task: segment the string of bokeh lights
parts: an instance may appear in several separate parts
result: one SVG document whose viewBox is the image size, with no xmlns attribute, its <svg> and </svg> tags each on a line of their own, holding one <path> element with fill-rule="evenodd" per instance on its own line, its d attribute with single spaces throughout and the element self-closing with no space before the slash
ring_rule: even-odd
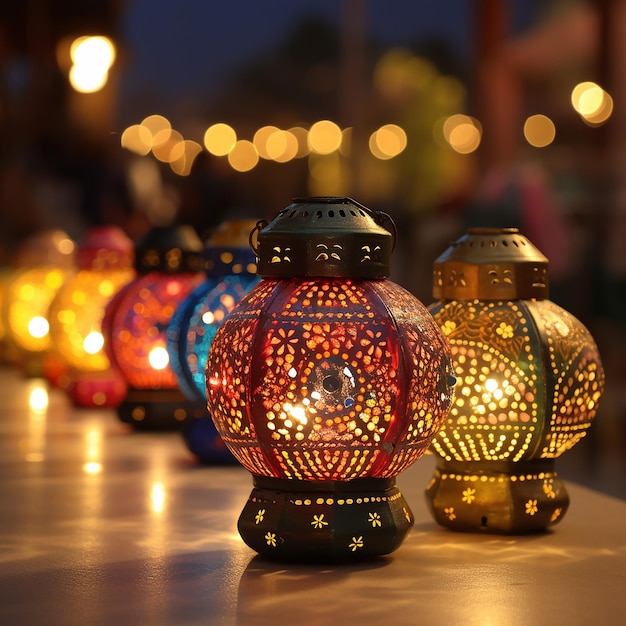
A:
<svg viewBox="0 0 626 626">
<path fill-rule="evenodd" d="M 219 122 L 208 127 L 204 133 L 203 146 L 197 141 L 186 139 L 173 127 L 168 119 L 161 115 L 149 115 L 141 123 L 128 126 L 121 135 L 121 147 L 141 156 L 152 154 L 157 160 L 169 164 L 174 173 L 184 176 L 189 174 L 195 159 L 204 148 L 213 156 L 226 158 L 230 166 L 238 172 L 246 172 L 255 168 L 261 160 L 284 163 L 311 155 L 329 155 L 337 152 L 345 156 L 350 155 L 352 127 L 342 128 L 331 120 L 321 120 L 314 123 L 308 129 L 300 125 L 285 130 L 269 124 L 256 130 L 251 140 L 239 138 L 235 129 L 227 123 Z M 448 146 L 457 153 L 469 155 L 480 147 L 483 132 L 481 122 L 472 116 L 459 113 L 442 118 L 433 126 L 433 135 L 438 144 Z M 613 111 L 613 101 L 610 95 L 596 83 L 586 81 L 575 86 L 571 94 L 572 106 L 586 125 L 594 127 L 601 126 L 609 119 Z M 397 124 L 384 124 L 370 134 L 368 145 L 371 155 L 380 160 L 394 159 L 404 151 L 408 143 L 407 132 Z M 528 117 L 523 124 L 523 135 L 528 144 L 536 148 L 544 148 L 553 143 L 556 137 L 556 125 L 547 115 L 535 114 Z"/>
<path fill-rule="evenodd" d="M 141 123 L 128 126 L 121 135 L 121 147 L 141 156 L 151 155 L 157 160 L 168 164 L 173 172 L 181 176 L 188 175 L 197 156 L 205 149 L 214 156 L 226 158 L 233 171 L 250 172 L 263 160 L 285 163 L 312 155 L 326 156 L 337 153 L 345 157 L 350 156 L 352 131 L 350 127 L 342 129 L 331 120 L 319 120 L 307 128 L 300 126 L 284 129 L 269 125 L 258 128 L 251 140 L 240 138 L 233 127 L 223 122 L 214 123 L 204 132 L 203 143 L 186 138 L 162 115 L 149 115 Z M 59 66 L 67 71 L 70 84 L 79 93 L 95 93 L 106 85 L 109 71 L 116 58 L 115 44 L 108 38 L 101 36 L 83 36 L 73 40 L 64 39 L 57 48 Z M 374 79 L 379 89 L 422 89 L 438 75 L 429 62 L 397 48 L 385 55 L 379 64 Z M 458 154 L 469 155 L 479 148 L 482 138 L 482 126 L 479 120 L 468 115 L 458 113 L 441 117 L 433 126 L 434 140 L 441 146 L 447 146 Z M 593 127 L 602 126 L 613 113 L 613 98 L 595 82 L 578 83 L 571 92 L 571 104 L 584 123 Z M 385 124 L 370 134 L 368 151 L 378 160 L 390 160 L 404 152 L 408 143 L 407 132 L 398 124 Z M 547 115 L 536 114 L 528 117 L 523 124 L 523 135 L 530 147 L 543 148 L 553 143 L 556 137 L 556 125 Z M 442 78 L 438 87 L 450 90 L 450 79 Z"/>
</svg>

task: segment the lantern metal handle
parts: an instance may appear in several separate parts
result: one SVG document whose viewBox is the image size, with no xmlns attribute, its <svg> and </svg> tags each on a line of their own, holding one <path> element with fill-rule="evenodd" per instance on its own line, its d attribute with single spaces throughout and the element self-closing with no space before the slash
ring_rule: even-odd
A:
<svg viewBox="0 0 626 626">
<path fill-rule="evenodd" d="M 370 215 L 378 225 L 383 227 L 391 233 L 393 238 L 392 245 L 392 252 L 395 248 L 398 236 L 397 226 L 391 215 L 383 211 L 375 211 L 348 196 L 347 200 L 357 206 L 362 210 Z M 385 224 L 388 222 L 391 226 L 389 229 Z"/>
<path fill-rule="evenodd" d="M 250 248 L 257 258 L 259 258 L 258 249 L 258 236 L 256 239 L 256 244 L 254 241 L 255 234 L 259 232 L 269 224 L 268 220 L 263 219 L 259 220 L 251 231 L 249 235 L 249 244 Z"/>
<path fill-rule="evenodd" d="M 378 224 L 382 226 L 391 232 L 393 238 L 392 243 L 392 252 L 395 248 L 398 236 L 398 233 L 396 224 L 392 217 L 388 213 L 381 211 L 374 211 L 375 218 Z M 388 222 L 392 228 L 387 228 L 386 224 Z"/>
</svg>

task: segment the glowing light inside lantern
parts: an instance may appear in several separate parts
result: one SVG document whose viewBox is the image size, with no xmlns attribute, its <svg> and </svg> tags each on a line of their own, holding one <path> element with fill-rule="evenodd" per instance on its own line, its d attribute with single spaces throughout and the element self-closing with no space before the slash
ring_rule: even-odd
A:
<svg viewBox="0 0 626 626">
<path fill-rule="evenodd" d="M 46 318 L 42 316 L 35 316 L 29 321 L 28 326 L 28 331 L 31 336 L 37 339 L 40 339 L 48 335 L 49 329 L 49 324 Z"/>
<path fill-rule="evenodd" d="M 153 369 L 159 370 L 163 370 L 168 366 L 169 362 L 169 355 L 166 349 L 161 346 L 157 346 L 150 351 L 148 356 L 148 360 L 150 365 Z"/>
<path fill-rule="evenodd" d="M 85 352 L 91 355 L 97 354 L 104 346 L 104 339 L 101 333 L 96 331 L 92 331 L 84 338 L 83 345 Z"/>
</svg>

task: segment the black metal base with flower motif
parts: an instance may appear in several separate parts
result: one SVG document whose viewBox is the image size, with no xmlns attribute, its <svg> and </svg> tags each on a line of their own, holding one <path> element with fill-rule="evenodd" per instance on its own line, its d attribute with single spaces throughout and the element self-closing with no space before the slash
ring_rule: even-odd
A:
<svg viewBox="0 0 626 626">
<path fill-rule="evenodd" d="M 482 532 L 498 534 L 522 534 L 543 531 L 561 520 L 569 505 L 569 497 L 564 483 L 554 469 L 554 459 L 513 463 L 440 462 L 425 492 L 426 498 L 437 523 L 450 529 L 468 532 Z"/>
<path fill-rule="evenodd" d="M 239 518 L 238 527 L 241 536 L 246 544 L 263 556 L 273 560 L 299 562 L 354 562 L 389 554 L 398 548 L 413 525 L 414 517 L 404 497 L 395 484 L 395 479 L 369 478 L 350 481 L 313 481 L 291 480 L 254 476 L 254 488 Z"/>
</svg>

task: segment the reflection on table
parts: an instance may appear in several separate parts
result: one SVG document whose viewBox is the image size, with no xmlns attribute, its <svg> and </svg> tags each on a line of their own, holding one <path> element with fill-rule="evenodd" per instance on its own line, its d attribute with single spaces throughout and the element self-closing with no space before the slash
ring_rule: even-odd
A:
<svg viewBox="0 0 626 626">
<path fill-rule="evenodd" d="M 89 625 L 282 624 L 445 624 L 561 624 L 620 623 L 626 610 L 626 503 L 568 482 L 571 504 L 566 518 L 549 533 L 522 537 L 458 534 L 438 527 L 428 514 L 423 493 L 435 463 L 433 456 L 421 459 L 397 480 L 417 519 L 405 543 L 393 554 L 370 563 L 347 566 L 284 565 L 261 560 L 240 541 L 235 522 L 252 487 L 250 475 L 239 466 L 205 467 L 196 465 L 178 433 L 133 433 L 109 410 L 74 409 L 61 392 L 36 379 L 25 379 L 9 368 L 0 371 L 0 500 L 2 504 L 0 566 L 0 621 L 4 624 Z"/>
</svg>

